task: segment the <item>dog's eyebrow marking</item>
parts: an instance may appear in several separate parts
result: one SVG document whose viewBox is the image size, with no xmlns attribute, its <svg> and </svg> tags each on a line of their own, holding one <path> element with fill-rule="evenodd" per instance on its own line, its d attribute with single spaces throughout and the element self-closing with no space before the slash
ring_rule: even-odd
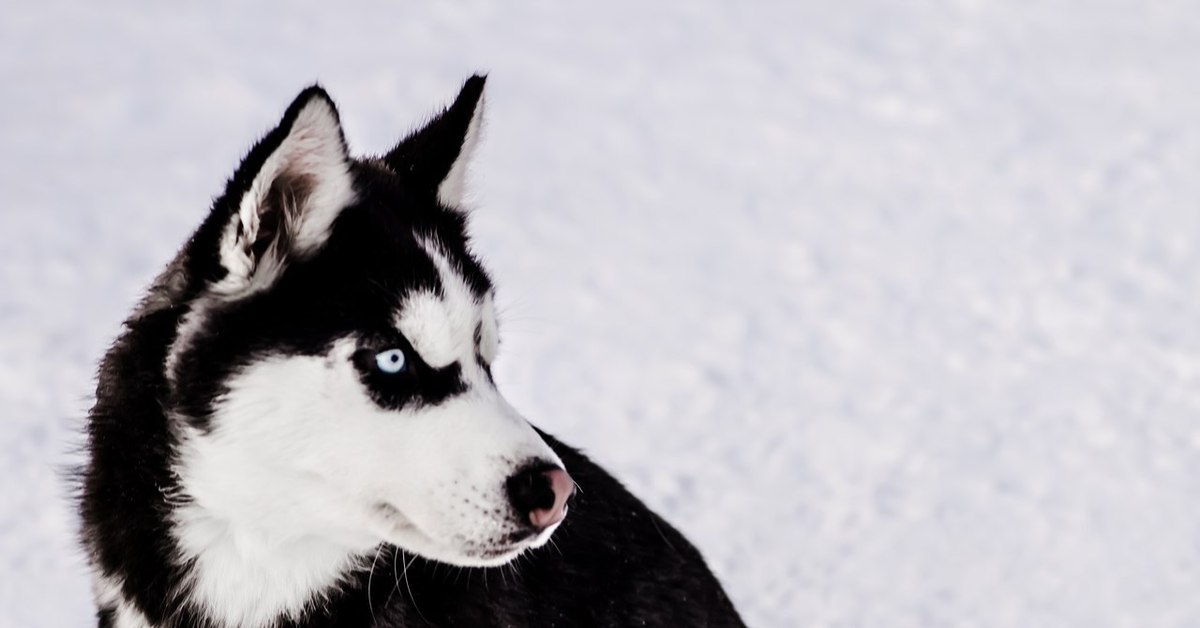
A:
<svg viewBox="0 0 1200 628">
<path fill-rule="evenodd" d="M 470 347 L 470 321 L 463 321 L 461 310 L 450 305 L 432 291 L 421 290 L 409 294 L 402 303 L 396 325 L 399 330 L 412 345 L 414 349 L 430 367 L 439 368 L 447 366 L 463 354 L 463 350 Z"/>
<path fill-rule="evenodd" d="M 397 328 L 408 340 L 426 363 L 435 368 L 441 368 L 461 358 L 474 355 L 476 347 L 476 332 L 481 326 L 481 303 L 462 275 L 454 269 L 442 248 L 432 238 L 418 238 L 418 243 L 424 249 L 439 272 L 441 283 L 440 294 L 431 290 L 419 290 L 411 293 L 402 300 L 396 322 Z"/>
</svg>

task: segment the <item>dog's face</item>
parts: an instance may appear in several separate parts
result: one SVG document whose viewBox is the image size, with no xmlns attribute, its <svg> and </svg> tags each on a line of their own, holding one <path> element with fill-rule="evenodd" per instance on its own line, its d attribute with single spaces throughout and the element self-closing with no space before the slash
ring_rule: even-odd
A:
<svg viewBox="0 0 1200 628">
<path fill-rule="evenodd" d="M 339 547 L 367 550 L 384 541 L 429 558 L 457 565 L 495 565 L 546 541 L 564 515 L 572 486 L 559 458 L 497 391 L 489 370 L 499 348 L 492 284 L 468 248 L 461 194 L 465 163 L 478 133 L 484 80 L 474 77 L 448 109 L 381 159 L 350 159 L 333 104 L 319 88 L 301 94 L 278 127 L 253 149 L 184 253 L 188 308 L 166 363 L 172 393 L 167 403 L 179 426 L 181 449 L 176 464 L 185 499 L 176 513 L 184 555 L 202 555 L 215 538 L 235 528 L 261 531 L 279 541 L 314 539 Z"/>
</svg>

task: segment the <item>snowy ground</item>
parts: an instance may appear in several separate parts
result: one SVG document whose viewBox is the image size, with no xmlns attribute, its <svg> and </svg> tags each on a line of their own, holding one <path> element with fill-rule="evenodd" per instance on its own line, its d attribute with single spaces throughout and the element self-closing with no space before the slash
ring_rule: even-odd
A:
<svg viewBox="0 0 1200 628">
<path fill-rule="evenodd" d="M 698 543 L 752 625 L 832 627 L 1155 627 L 1200 625 L 1200 23 L 1200 5 L 1184 2 L 932 2 L 676 3 L 614 2 L 567 13 L 555 3 L 375 3 L 339 10 L 334 3 L 138 3 L 5 0 L 0 18 L 0 626 L 86 626 L 91 601 L 57 467 L 66 464 L 97 361 L 137 295 L 199 219 L 244 150 L 304 84 L 319 78 L 338 99 L 353 148 L 380 152 L 476 69 L 491 72 L 489 129 L 475 176 L 477 240 L 503 290 L 506 345 L 496 374 L 513 403 L 541 426 L 590 451 Z"/>
</svg>

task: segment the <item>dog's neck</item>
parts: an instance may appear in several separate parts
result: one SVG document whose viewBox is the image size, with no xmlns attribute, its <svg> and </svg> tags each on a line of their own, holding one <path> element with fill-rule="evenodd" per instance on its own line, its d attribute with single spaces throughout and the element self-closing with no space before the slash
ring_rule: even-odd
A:
<svg viewBox="0 0 1200 628">
<path fill-rule="evenodd" d="M 189 450 L 181 431 L 167 426 L 179 423 L 154 406 L 152 397 L 121 405 L 145 410 L 97 422 L 97 457 L 112 455 L 100 444 L 174 441 L 175 447 L 149 447 L 106 470 L 114 475 L 85 494 L 86 511 L 84 537 L 93 558 L 95 594 L 103 625 L 118 628 L 148 628 L 180 625 L 239 626 L 302 625 L 304 616 L 343 589 L 344 579 L 358 573 L 376 547 L 373 538 L 339 538 L 298 529 L 286 508 L 267 499 L 255 504 L 214 502 L 183 478 L 208 480 L 208 491 L 232 496 L 229 484 L 247 480 L 229 468 L 214 485 L 211 474 L 181 472 L 167 451 Z"/>
<path fill-rule="evenodd" d="M 304 499 L 295 493 L 326 495 L 316 499 L 331 512 L 351 508 L 334 494 L 296 486 L 279 486 L 264 492 L 248 492 L 245 487 L 254 470 L 244 469 L 237 456 L 227 456 L 228 446 L 208 446 L 193 429 L 183 428 L 178 474 L 185 500 L 172 510 L 171 525 L 180 564 L 187 565 L 187 601 L 206 616 L 229 626 L 269 626 L 281 618 L 296 620 L 338 589 L 341 580 L 360 566 L 381 541 L 376 536 L 314 525 L 300 525 L 307 520 L 300 505 Z"/>
<path fill-rule="evenodd" d="M 214 515 L 197 506 L 185 506 L 178 511 L 176 530 L 183 558 L 189 565 L 189 596 L 192 604 L 203 610 L 204 614 L 229 626 L 267 626 L 280 617 L 297 618 L 309 607 L 338 586 L 339 580 L 360 564 L 360 556 L 345 544 L 314 536 L 280 538 L 269 530 L 242 525 Z"/>
<path fill-rule="evenodd" d="M 176 585 L 174 599 L 166 601 L 166 621 L 152 621 L 141 606 L 126 598 L 119 578 L 99 576 L 96 583 L 96 594 L 102 608 L 114 608 L 113 624 L 115 628 L 144 628 L 171 624 L 170 617 L 187 616 L 206 619 L 205 625 L 249 627 L 278 625 L 281 619 L 296 623 L 332 593 L 338 591 L 343 579 L 365 565 L 363 555 L 350 551 L 345 544 L 317 537 L 280 538 L 266 530 L 237 525 L 198 506 L 186 505 L 177 509 L 172 535 L 178 539 L 179 554 L 169 562 L 182 566 L 183 578 Z"/>
</svg>

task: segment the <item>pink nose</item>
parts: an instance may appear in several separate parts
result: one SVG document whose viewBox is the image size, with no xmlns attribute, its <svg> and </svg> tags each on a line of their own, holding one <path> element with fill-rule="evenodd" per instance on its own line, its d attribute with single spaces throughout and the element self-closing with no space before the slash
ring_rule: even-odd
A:
<svg viewBox="0 0 1200 628">
<path fill-rule="evenodd" d="M 574 489 L 574 482 L 565 470 L 558 468 L 554 468 L 543 472 L 544 476 L 548 481 L 553 494 L 553 504 L 548 508 L 533 508 L 529 514 L 530 521 L 536 528 L 545 529 L 562 521 L 566 514 L 566 504 Z"/>
<path fill-rule="evenodd" d="M 524 518 L 538 531 L 556 524 L 564 519 L 567 508 L 567 502 L 574 489 L 574 482 L 565 470 L 547 461 L 535 461 L 522 468 L 507 480 L 506 489 L 511 503 L 518 516 Z"/>
</svg>

